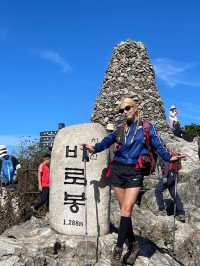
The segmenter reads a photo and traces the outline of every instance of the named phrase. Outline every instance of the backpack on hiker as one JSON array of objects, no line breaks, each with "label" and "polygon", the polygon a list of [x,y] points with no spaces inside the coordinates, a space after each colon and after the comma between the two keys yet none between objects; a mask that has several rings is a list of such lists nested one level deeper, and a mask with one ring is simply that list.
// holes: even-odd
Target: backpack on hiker
[{"label": "backpack on hiker", "polygon": [[7,159],[6,159],[2,157],[1,159],[0,157],[1,163],[1,174],[0,176],[2,185],[3,184],[8,185],[13,183],[15,178],[14,173],[15,175],[15,171],[12,159],[11,155],[10,157],[9,155]]},{"label": "backpack on hiker", "polygon": [[[144,120],[143,119],[140,123],[140,124],[143,128],[144,136],[144,141],[149,154],[145,155],[140,155],[136,164],[135,169],[140,169],[143,176],[148,176],[154,173],[156,168],[157,155],[154,151],[150,144],[150,124],[148,121]],[[124,137],[124,126],[120,126],[116,131],[116,141],[118,146],[121,147],[119,146],[123,143]],[[107,177],[110,175],[110,171],[112,163],[112,161],[111,161],[108,166],[105,172],[105,176]]]},{"label": "backpack on hiker", "polygon": [[136,166],[137,168],[137,164],[139,169],[140,167],[143,176],[148,176],[154,173],[156,168],[157,157],[158,157],[151,146],[150,141],[150,124],[148,121],[144,120],[142,122],[142,125],[144,133],[144,138],[145,144],[148,150],[148,154],[146,155],[141,155],[138,160]]}]

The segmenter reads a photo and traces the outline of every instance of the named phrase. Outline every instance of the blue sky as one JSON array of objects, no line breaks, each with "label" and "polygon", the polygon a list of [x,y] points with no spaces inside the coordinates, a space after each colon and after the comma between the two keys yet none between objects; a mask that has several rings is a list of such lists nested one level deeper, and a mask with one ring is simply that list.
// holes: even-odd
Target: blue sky
[{"label": "blue sky", "polygon": [[130,39],[144,42],[151,60],[155,67],[158,87],[165,104],[166,111],[171,104],[175,104],[179,111],[179,118],[182,124],[200,123],[200,107],[199,103],[200,97],[200,54],[199,50],[200,44],[200,18],[199,14],[200,4],[198,0],[184,1],[173,0],[165,1],[137,1],[133,0],[123,1],[112,0],[90,1],[45,1],[32,0],[26,1],[0,1],[0,69],[1,105],[0,144],[14,145],[20,136],[29,136],[38,137],[40,131],[56,129],[58,122],[63,122],[67,125],[85,122],[89,121],[95,98],[99,94],[104,75],[111,57],[113,47],[123,40]]}]

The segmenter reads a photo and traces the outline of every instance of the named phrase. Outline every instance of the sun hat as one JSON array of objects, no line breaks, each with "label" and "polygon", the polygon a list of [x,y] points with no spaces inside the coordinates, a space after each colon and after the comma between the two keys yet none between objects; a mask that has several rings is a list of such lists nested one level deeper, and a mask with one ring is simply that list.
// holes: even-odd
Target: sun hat
[{"label": "sun hat", "polygon": [[176,109],[176,106],[175,105],[171,105],[170,108],[170,110],[175,109]]}]

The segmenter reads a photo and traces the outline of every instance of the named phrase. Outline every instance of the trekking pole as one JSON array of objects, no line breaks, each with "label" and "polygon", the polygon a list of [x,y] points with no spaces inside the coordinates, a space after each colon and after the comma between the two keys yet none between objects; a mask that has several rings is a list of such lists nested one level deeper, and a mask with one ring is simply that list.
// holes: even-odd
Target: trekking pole
[{"label": "trekking pole", "polygon": [[174,260],[176,255],[175,252],[175,239],[176,223],[176,202],[177,186],[177,178],[175,173],[175,186],[174,201],[174,208],[173,217],[174,215],[173,220],[173,238],[172,242],[173,240],[172,247],[172,253],[173,265],[175,265],[174,262],[175,264],[175,260]]},{"label": "trekking pole", "polygon": [[87,151],[86,145],[83,145],[83,153],[82,160],[84,163],[84,177],[85,183],[84,187],[85,201],[85,233],[86,249],[86,264],[83,266],[89,266],[91,265],[87,262],[88,254],[88,236],[87,219],[87,184],[86,167],[86,163],[89,162],[88,149]]},{"label": "trekking pole", "polygon": [[174,259],[176,255],[175,252],[175,239],[176,223],[176,204],[177,188],[178,172],[178,168],[179,160],[178,160],[176,165],[175,176],[175,186],[174,190],[175,188],[174,195],[174,211],[173,216],[174,214],[173,221],[173,243],[172,250],[173,262],[173,266],[174,264]]},{"label": "trekking pole", "polygon": [[157,161],[156,164],[157,173],[157,177],[153,179],[159,180],[157,179],[161,179],[160,167],[159,166],[159,161]]}]

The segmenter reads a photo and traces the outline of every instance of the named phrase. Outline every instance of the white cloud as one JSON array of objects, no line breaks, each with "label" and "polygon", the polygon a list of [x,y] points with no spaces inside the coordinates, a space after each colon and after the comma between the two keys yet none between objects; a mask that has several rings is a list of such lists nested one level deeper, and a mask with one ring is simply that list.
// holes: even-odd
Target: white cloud
[{"label": "white cloud", "polygon": [[48,50],[42,50],[44,51],[40,51],[39,54],[42,59],[46,60],[55,64],[59,65],[64,73],[67,73],[71,71],[71,67],[60,54],[54,51]]},{"label": "white cloud", "polygon": [[195,82],[190,79],[192,78],[187,78],[185,77],[188,70],[192,69],[196,67],[196,64],[190,63],[182,63],[174,61],[168,58],[159,58],[152,60],[155,70],[157,76],[160,80],[164,81],[167,85],[171,87],[175,87],[177,85],[183,85],[188,86],[199,87],[200,85],[200,81]]}]

